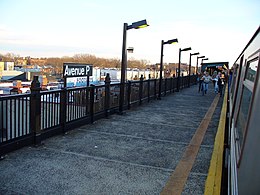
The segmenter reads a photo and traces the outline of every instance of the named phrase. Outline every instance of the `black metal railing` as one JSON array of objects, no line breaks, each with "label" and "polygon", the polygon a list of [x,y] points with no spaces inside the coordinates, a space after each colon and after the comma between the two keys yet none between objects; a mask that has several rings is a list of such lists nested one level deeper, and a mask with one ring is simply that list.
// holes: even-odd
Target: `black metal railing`
[{"label": "black metal railing", "polygon": [[[36,75],[31,86],[31,94],[24,94],[5,96],[0,97],[0,156],[14,150],[27,145],[40,144],[42,140],[57,134],[64,133],[69,130],[81,125],[91,123],[101,118],[107,117],[111,114],[118,112],[119,106],[120,83],[114,84],[109,83],[111,82],[108,74],[103,85],[92,85],[88,87],[72,88],[58,90],[44,91],[40,91],[40,84]],[[159,79],[152,79],[144,80],[142,76],[139,81],[128,81],[125,86],[125,95],[123,108],[126,109],[157,99],[159,92]],[[162,96],[175,92],[177,88],[177,78],[166,78],[162,80],[161,95]],[[181,77],[180,89],[188,87],[189,81],[188,76]],[[192,75],[190,80],[192,85],[196,83],[196,76]]]},{"label": "black metal railing", "polygon": [[15,95],[5,96],[1,97],[0,102],[0,143],[7,142],[14,139],[18,137],[21,137],[30,134],[29,123],[26,122],[29,121],[30,115],[30,95],[26,94],[21,94],[23,95]]}]

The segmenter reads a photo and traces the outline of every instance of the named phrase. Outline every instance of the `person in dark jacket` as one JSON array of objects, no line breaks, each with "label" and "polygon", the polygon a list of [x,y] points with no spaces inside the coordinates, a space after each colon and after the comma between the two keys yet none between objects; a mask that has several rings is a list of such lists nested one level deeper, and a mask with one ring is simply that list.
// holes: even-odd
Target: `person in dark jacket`
[{"label": "person in dark jacket", "polygon": [[203,84],[202,86],[203,80],[202,81],[203,74],[202,73],[198,73],[199,89],[198,92],[199,94],[203,89]]},{"label": "person in dark jacket", "polygon": [[225,75],[223,72],[219,78],[218,77],[218,82],[217,82],[219,90],[220,96],[221,98],[223,94],[223,88],[225,84]]}]

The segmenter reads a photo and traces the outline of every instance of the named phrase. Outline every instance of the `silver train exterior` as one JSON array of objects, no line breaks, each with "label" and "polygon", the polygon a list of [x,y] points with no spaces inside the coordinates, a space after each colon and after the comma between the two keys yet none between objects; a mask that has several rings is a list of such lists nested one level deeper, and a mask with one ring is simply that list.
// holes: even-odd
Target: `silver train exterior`
[{"label": "silver train exterior", "polygon": [[248,194],[252,195],[256,194],[260,195],[260,71],[259,67],[260,61],[260,25],[257,30],[235,62],[231,70],[233,79],[230,81],[229,112],[229,143],[230,149],[228,161],[228,194],[236,195],[237,194],[241,195]]}]

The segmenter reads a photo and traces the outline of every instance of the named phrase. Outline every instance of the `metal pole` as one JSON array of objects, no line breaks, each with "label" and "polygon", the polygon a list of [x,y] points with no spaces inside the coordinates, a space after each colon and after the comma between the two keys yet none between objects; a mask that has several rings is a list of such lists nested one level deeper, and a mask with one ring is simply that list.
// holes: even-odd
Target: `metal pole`
[{"label": "metal pole", "polygon": [[67,78],[68,77],[64,76],[64,81],[63,88],[67,88]]},{"label": "metal pole", "polygon": [[87,77],[87,88],[89,86],[90,82],[89,76],[89,72],[88,70]]},{"label": "metal pole", "polygon": [[122,53],[121,70],[121,75],[120,90],[119,107],[119,114],[123,114],[124,97],[125,85],[125,73],[127,65],[126,47],[127,28],[127,23],[124,23],[123,30],[123,38]]},{"label": "metal pole", "polygon": [[181,57],[181,47],[179,50],[179,58],[178,71],[177,85],[177,92],[179,92],[180,86],[180,71]]},{"label": "metal pole", "polygon": [[198,55],[197,57],[196,70],[196,82],[195,82],[197,86],[198,74]]},{"label": "metal pole", "polygon": [[188,87],[190,87],[190,80],[192,79],[190,79],[191,65],[191,58],[192,54],[190,53],[189,66],[189,72],[188,83]]},{"label": "metal pole", "polygon": [[105,78],[105,113],[106,117],[108,117],[110,112],[110,85],[111,81],[109,73],[108,72]]},{"label": "metal pole", "polygon": [[31,88],[30,109],[30,128],[33,134],[33,140],[35,145],[40,145],[41,143],[41,98],[40,89],[41,91],[40,83],[38,79],[38,76],[34,76],[31,84]]},{"label": "metal pole", "polygon": [[159,91],[158,98],[156,99],[161,100],[161,92],[162,78],[163,64],[163,50],[164,42],[162,39],[161,46],[161,50],[160,65],[160,71],[159,86]]},{"label": "metal pole", "polygon": [[202,67],[203,59],[201,59],[201,64],[200,62],[201,69],[201,73],[202,71]]},{"label": "metal pole", "polygon": [[198,78],[198,55],[197,57],[196,70],[196,75]]}]

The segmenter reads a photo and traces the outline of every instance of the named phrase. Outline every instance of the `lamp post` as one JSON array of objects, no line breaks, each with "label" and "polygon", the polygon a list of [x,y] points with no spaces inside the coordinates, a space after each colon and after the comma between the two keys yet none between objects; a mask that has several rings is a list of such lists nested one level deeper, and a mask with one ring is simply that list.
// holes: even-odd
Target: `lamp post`
[{"label": "lamp post", "polygon": [[161,42],[161,50],[160,65],[160,71],[159,86],[159,91],[158,98],[156,99],[160,100],[161,98],[161,90],[162,80],[163,64],[163,49],[165,44],[173,44],[178,42],[178,39],[171,39],[173,40],[169,40],[165,42],[164,41],[163,39]]},{"label": "lamp post", "polygon": [[196,75],[198,78],[198,59],[201,58],[205,58],[205,56],[197,56],[196,70]]},{"label": "lamp post", "polygon": [[195,53],[190,53],[189,66],[189,72],[188,83],[188,87],[190,87],[190,80],[191,66],[191,57],[194,55],[199,55],[199,52]]},{"label": "lamp post", "polygon": [[135,22],[130,25],[129,25],[126,23],[124,23],[123,28],[123,38],[122,53],[121,70],[121,74],[120,89],[119,106],[119,114],[122,114],[123,112],[124,97],[125,85],[125,75],[127,64],[126,47],[127,30],[133,29],[137,29],[142,28],[149,26],[146,20],[142,20],[142,21]]},{"label": "lamp post", "polygon": [[208,58],[202,58],[201,61],[201,71],[202,69],[202,64],[204,60],[208,60]]},{"label": "lamp post", "polygon": [[191,47],[187,47],[189,48],[185,48],[183,49],[179,48],[179,58],[178,71],[177,86],[177,92],[179,92],[180,86],[180,71],[181,57],[181,52],[183,51],[187,51],[191,50]]}]

